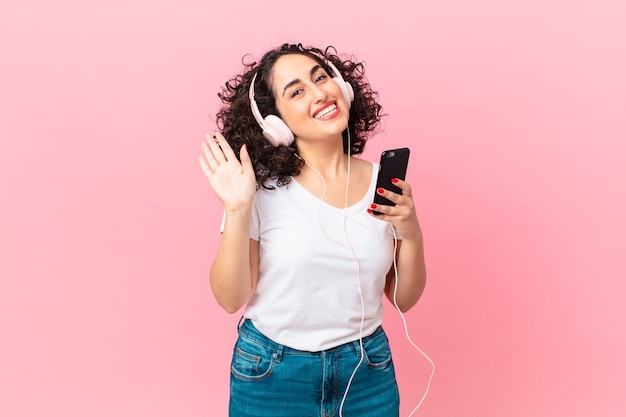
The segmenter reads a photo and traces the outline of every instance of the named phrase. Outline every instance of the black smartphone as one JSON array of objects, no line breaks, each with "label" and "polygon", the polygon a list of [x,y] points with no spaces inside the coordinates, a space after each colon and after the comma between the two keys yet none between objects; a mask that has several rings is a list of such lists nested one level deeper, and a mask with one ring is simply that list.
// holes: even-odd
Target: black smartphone
[{"label": "black smartphone", "polygon": [[[405,180],[409,157],[410,152],[409,148],[399,148],[401,149],[386,150],[381,153],[378,175],[377,178],[376,189],[383,188],[402,195],[402,190],[391,182],[392,178],[397,178]],[[394,206],[395,204],[386,198],[380,195],[375,191],[373,202],[376,204]],[[373,214],[381,214],[381,213],[373,210]]]}]

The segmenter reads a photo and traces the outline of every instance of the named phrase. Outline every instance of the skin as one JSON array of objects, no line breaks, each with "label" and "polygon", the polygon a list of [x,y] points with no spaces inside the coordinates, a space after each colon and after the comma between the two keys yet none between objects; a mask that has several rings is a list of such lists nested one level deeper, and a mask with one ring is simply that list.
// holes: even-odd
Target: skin
[{"label": "skin", "polygon": [[[365,196],[371,180],[371,163],[343,154],[342,132],[347,128],[349,109],[338,86],[316,61],[306,55],[292,54],[279,57],[272,70],[270,80],[281,118],[293,132],[300,155],[307,163],[295,180],[312,193],[321,198],[325,182],[324,202],[341,208],[353,205]],[[240,151],[241,163],[222,134],[217,131],[214,136],[207,135],[201,145],[203,152],[199,159],[201,167],[212,188],[224,206],[226,216],[224,230],[210,274],[211,287],[218,302],[228,313],[234,313],[246,304],[254,292],[258,280],[259,258],[259,242],[249,238],[253,200],[256,187],[254,172],[245,144]],[[415,210],[411,186],[405,181],[397,180],[396,184],[403,192],[402,196],[387,190],[378,190],[396,206],[372,205],[371,209],[381,212],[376,219],[394,224],[403,238],[398,244],[396,255],[398,274],[398,289],[393,266],[387,275],[385,294],[404,313],[417,303],[424,289],[426,278],[422,233]],[[320,109],[332,109],[337,108],[321,119],[314,117]]]}]

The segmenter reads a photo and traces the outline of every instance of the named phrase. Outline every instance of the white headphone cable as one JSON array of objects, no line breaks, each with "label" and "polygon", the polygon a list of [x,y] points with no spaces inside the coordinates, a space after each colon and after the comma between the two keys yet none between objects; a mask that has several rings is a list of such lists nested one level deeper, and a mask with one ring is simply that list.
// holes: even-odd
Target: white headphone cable
[{"label": "white headphone cable", "polygon": [[404,315],[398,305],[397,300],[398,278],[398,273],[396,260],[397,242],[398,241],[395,229],[392,224],[391,228],[394,238],[394,252],[393,263],[395,278],[395,285],[393,295],[393,303],[401,318],[404,326],[405,334],[408,340],[413,347],[427,359],[431,366],[431,370],[426,389],[418,404],[416,406],[407,417],[411,417],[418,409],[422,404],[429,392],[435,371],[435,364],[427,354],[414,343],[409,334],[407,323]]},{"label": "white headphone cable", "polygon": [[365,354],[363,344],[363,330],[365,314],[365,307],[361,285],[360,272],[360,263],[357,255],[350,241],[348,232],[347,231],[347,213],[346,213],[348,202],[348,191],[351,169],[351,150],[350,133],[348,128],[348,169],[344,211],[343,222],[344,233],[348,244],[348,247],[355,261],[357,272],[357,286],[360,300],[361,310],[361,318],[359,330],[359,336],[360,358],[358,363],[352,373],[343,395],[339,410],[339,417],[343,417],[343,407],[353,380],[364,359]]},{"label": "white headphone cable", "polygon": [[[349,250],[355,260],[357,271],[357,281],[358,289],[361,305],[361,317],[359,333],[360,359],[357,365],[351,375],[343,395],[339,411],[339,417],[343,417],[343,407],[353,380],[364,359],[363,334],[364,319],[365,313],[364,302],[360,279],[360,266],[358,258],[351,244],[347,230],[347,213],[349,184],[351,169],[350,155],[348,153],[348,168],[347,181],[343,213],[343,226],[346,239],[347,245],[342,244],[329,236],[326,232],[321,221],[321,209],[326,192],[326,184],[324,178],[318,171],[305,161],[305,163],[322,181],[323,188],[318,208],[318,220],[321,229],[326,238],[336,244]],[[435,370],[435,364],[427,354],[417,346],[410,336],[406,319],[398,305],[397,300],[397,292],[399,279],[398,274],[396,258],[398,240],[394,226],[390,225],[394,240],[394,251],[393,262],[395,283],[393,295],[393,303],[402,320],[407,339],[413,347],[427,359],[431,366],[431,371],[425,392],[416,406],[407,417],[412,417],[422,404],[429,393]]]},{"label": "white headphone cable", "polygon": [[322,181],[323,188],[318,207],[318,220],[322,232],[328,240],[341,246],[349,250],[353,257],[356,265],[357,279],[357,285],[361,308],[361,317],[359,331],[360,358],[348,381],[346,388],[343,395],[339,410],[339,417],[343,417],[343,407],[353,380],[364,359],[363,336],[363,332],[365,313],[365,305],[361,286],[360,273],[360,265],[358,257],[350,241],[347,231],[347,212],[349,192],[349,188],[351,169],[351,149],[350,133],[348,128],[347,134],[348,138],[347,167],[347,175],[343,214],[343,227],[347,245],[342,244],[329,236],[324,229],[321,219],[321,208],[324,201],[326,190],[326,184],[322,174],[305,161],[304,162]]}]

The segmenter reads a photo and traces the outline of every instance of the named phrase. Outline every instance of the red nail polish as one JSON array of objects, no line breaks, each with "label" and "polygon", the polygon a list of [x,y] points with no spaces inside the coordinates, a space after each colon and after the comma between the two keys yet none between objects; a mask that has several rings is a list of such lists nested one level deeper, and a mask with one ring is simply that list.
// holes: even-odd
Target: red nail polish
[{"label": "red nail polish", "polygon": [[393,182],[391,183],[397,183],[398,181],[398,179],[397,178],[393,178],[391,181]]},{"label": "red nail polish", "polygon": [[378,188],[377,191],[380,195],[381,194],[384,192],[384,189],[380,188]]},{"label": "red nail polish", "polygon": [[371,214],[372,212],[372,210],[371,209],[367,209],[367,212]]},{"label": "red nail polish", "polygon": [[377,207],[377,205],[375,204],[371,204],[371,209],[376,209]]}]

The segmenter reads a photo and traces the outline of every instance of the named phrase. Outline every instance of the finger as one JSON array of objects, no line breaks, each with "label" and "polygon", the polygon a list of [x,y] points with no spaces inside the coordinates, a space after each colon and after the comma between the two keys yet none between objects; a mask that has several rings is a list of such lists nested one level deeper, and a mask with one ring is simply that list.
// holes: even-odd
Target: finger
[{"label": "finger", "polygon": [[221,149],[227,160],[231,160],[231,161],[236,159],[236,156],[230,145],[220,131],[215,133],[215,138],[218,144]]},{"label": "finger", "polygon": [[379,204],[374,203],[370,204],[370,209],[369,207],[368,212],[378,217],[384,214],[388,211],[388,206],[380,204]]},{"label": "finger", "polygon": [[213,172],[209,165],[207,163],[205,159],[201,156],[199,156],[199,162],[202,170],[207,178],[211,178],[211,177],[213,174]]},{"label": "finger", "polygon": [[367,211],[371,216],[377,219],[385,221],[390,221],[390,215],[388,214],[391,208],[391,206],[372,204],[371,204]]},{"label": "finger", "polygon": [[397,178],[393,178],[392,181],[393,184],[402,190],[402,195],[407,196],[411,196],[412,194],[412,188],[409,183],[401,179]]},{"label": "finger", "polygon": [[203,158],[207,164],[207,165],[211,170],[212,174],[217,169],[219,165],[217,161],[216,161],[212,151],[209,149],[209,145],[205,142],[202,142],[201,145],[202,148],[204,153],[204,158]]},{"label": "finger", "polygon": [[247,148],[245,144],[241,146],[240,153],[240,158],[243,169],[247,172],[253,172],[253,167]]},{"label": "finger", "polygon": [[[393,184],[401,186],[401,194],[388,190],[381,188],[377,189],[377,193],[389,200],[397,205],[406,204],[412,205],[412,197],[412,190],[409,184],[401,180],[395,179],[398,181]],[[399,182],[402,181],[402,183]]]},{"label": "finger", "polygon": [[400,223],[406,215],[402,214],[403,210],[398,210],[398,206],[394,206],[380,205],[372,204],[367,210],[369,215],[379,220],[392,223],[397,225],[399,221]]},{"label": "finger", "polygon": [[376,192],[390,201],[397,204],[399,202],[400,196],[400,195],[396,193],[386,189],[380,188],[378,188]]},{"label": "finger", "polygon": [[206,133],[205,137],[211,152],[213,156],[219,165],[220,163],[226,162],[226,158],[223,152],[215,138],[210,136]]}]

